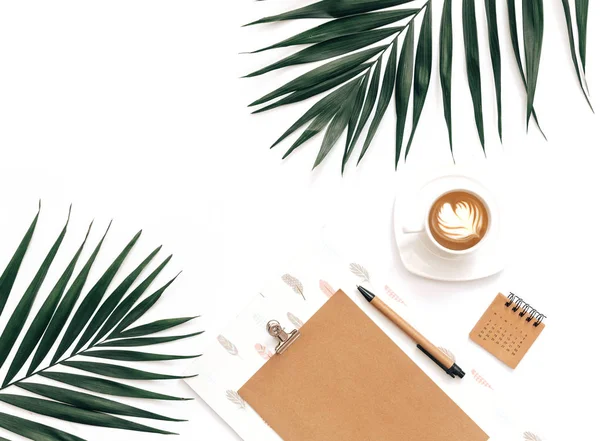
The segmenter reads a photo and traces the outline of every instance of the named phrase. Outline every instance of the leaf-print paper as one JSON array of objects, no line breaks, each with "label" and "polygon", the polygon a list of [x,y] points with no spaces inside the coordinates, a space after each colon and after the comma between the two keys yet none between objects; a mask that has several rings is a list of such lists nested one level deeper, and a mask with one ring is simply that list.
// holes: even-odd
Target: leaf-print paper
[{"label": "leaf-print paper", "polygon": [[226,392],[226,396],[229,401],[237,405],[241,409],[245,409],[246,407],[246,403],[240,395],[235,391],[231,390],[227,390]]},{"label": "leaf-print paper", "polygon": [[287,314],[287,316],[289,320],[297,329],[301,328],[304,324],[305,323],[289,311]]},{"label": "leaf-print paper", "polygon": [[306,298],[304,294],[304,288],[301,282],[295,277],[289,274],[285,274],[282,276],[282,280],[289,286],[293,289],[293,291],[302,296],[305,301],[307,299]]},{"label": "leaf-print paper", "polygon": [[255,348],[258,353],[262,358],[266,360],[270,359],[273,355],[274,354],[263,345],[258,343],[255,346]]},{"label": "leaf-print paper", "polygon": [[479,384],[483,386],[493,390],[492,386],[486,381],[484,377],[482,377],[475,369],[471,369],[471,373],[475,381]]},{"label": "leaf-print paper", "polygon": [[320,290],[329,298],[333,296],[336,292],[331,285],[327,282],[323,280],[320,280],[319,283]]},{"label": "leaf-print paper", "polygon": [[[288,331],[301,328],[330,298],[322,288],[321,280],[336,289],[340,288],[360,303],[366,313],[417,363],[430,375],[433,381],[444,387],[447,376],[410,343],[394,325],[381,316],[379,312],[369,307],[354,289],[367,278],[371,281],[373,292],[382,296],[389,305],[401,308],[412,324],[434,342],[452,350],[458,356],[457,363],[465,369],[468,377],[454,388],[447,388],[447,392],[491,437],[489,441],[541,441],[536,439],[523,439],[524,432],[542,433],[534,420],[524,411],[517,414],[526,424],[519,424],[517,419],[510,411],[513,394],[506,394],[509,406],[502,404],[506,399],[502,394],[506,391],[499,380],[490,390],[488,381],[477,371],[471,372],[472,366],[480,366],[483,372],[487,355],[460,338],[446,334],[446,327],[436,325],[427,314],[430,303],[440,301],[432,296],[416,295],[407,291],[395,268],[385,269],[379,264],[366,260],[349,267],[352,258],[341,260],[336,250],[323,249],[317,253],[309,253],[285,264],[284,269],[266,282],[248,305],[235,313],[235,319],[216,332],[227,339],[243,357],[234,356],[215,338],[209,341],[209,347],[202,348],[203,356],[189,368],[188,374],[199,374],[185,381],[246,441],[283,441],[256,413],[249,404],[238,401],[235,394],[226,395],[226,391],[237,392],[269,359],[269,352],[274,358],[277,341],[266,333],[266,322],[274,319],[280,321]],[[287,274],[301,284],[306,301],[287,283],[282,282],[282,274]],[[411,307],[397,306],[404,300],[408,301]],[[561,439],[547,437],[542,441],[565,441]],[[497,408],[508,409],[504,414],[498,414]],[[487,419],[491,426],[484,426]]]},{"label": "leaf-print paper", "polygon": [[218,335],[217,339],[221,346],[230,354],[234,356],[239,356],[239,352],[236,346],[225,337],[222,335]]},{"label": "leaf-print paper", "polygon": [[402,304],[406,305],[406,304],[402,298],[398,295],[387,285],[384,288],[385,291],[389,298]]},{"label": "leaf-print paper", "polygon": [[351,263],[349,267],[351,272],[355,275],[362,279],[362,281],[366,281],[366,282],[370,281],[370,277],[369,273],[366,268],[365,268],[361,265],[357,263]]},{"label": "leaf-print paper", "polygon": [[525,432],[523,435],[525,441],[543,441],[542,439],[533,433],[531,432]]}]

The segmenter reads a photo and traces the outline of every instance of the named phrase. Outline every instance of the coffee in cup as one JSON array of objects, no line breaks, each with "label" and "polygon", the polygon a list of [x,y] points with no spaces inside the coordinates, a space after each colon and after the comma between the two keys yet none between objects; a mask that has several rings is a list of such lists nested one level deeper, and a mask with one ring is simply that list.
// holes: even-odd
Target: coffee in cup
[{"label": "coffee in cup", "polygon": [[454,190],[441,195],[433,204],[429,212],[427,228],[433,240],[444,249],[456,252],[465,252],[477,246],[487,234],[490,223],[490,214],[487,204],[475,194],[464,190]]}]

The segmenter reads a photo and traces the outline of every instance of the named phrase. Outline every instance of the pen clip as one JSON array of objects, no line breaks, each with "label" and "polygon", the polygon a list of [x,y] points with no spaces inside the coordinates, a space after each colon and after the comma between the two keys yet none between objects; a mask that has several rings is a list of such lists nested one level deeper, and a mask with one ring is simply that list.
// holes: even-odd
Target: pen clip
[{"label": "pen clip", "polygon": [[300,332],[295,329],[288,333],[283,328],[279,322],[275,320],[272,320],[267,323],[267,330],[270,335],[277,338],[280,341],[275,351],[277,354],[281,354],[285,352],[300,336]]}]

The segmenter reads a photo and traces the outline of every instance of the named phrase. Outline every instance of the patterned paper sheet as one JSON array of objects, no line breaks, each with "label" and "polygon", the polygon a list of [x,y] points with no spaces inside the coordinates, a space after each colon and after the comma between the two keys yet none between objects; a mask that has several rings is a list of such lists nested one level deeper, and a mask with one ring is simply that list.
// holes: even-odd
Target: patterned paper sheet
[{"label": "patterned paper sheet", "polygon": [[[547,435],[543,437],[520,421],[527,421],[526,415],[515,416],[511,409],[511,403],[506,403],[493,384],[477,366],[475,357],[470,353],[468,358],[461,358],[460,365],[468,374],[462,381],[453,380],[419,352],[412,343],[390,323],[379,315],[356,293],[355,286],[360,283],[380,294],[389,305],[419,328],[419,319],[412,306],[419,297],[398,294],[399,289],[372,275],[371,270],[357,262],[339,263],[324,249],[319,249],[301,257],[279,276],[270,282],[215,339],[202,357],[189,370],[199,374],[187,382],[245,441],[281,441],[280,437],[252,410],[236,392],[273,355],[276,341],[266,333],[266,323],[272,319],[278,320],[288,330],[300,327],[341,287],[461,408],[463,408],[490,436],[492,441],[552,441]],[[434,342],[444,342],[443,350],[454,358],[454,350],[464,356],[466,348],[447,345],[443,333],[432,335],[428,331],[427,336]]]}]

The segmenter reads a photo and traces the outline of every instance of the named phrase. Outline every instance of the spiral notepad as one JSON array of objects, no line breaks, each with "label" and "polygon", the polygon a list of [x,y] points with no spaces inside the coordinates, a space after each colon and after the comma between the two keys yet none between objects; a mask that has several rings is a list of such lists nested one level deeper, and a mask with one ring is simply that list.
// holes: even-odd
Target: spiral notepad
[{"label": "spiral notepad", "polygon": [[512,293],[507,297],[500,292],[470,333],[470,338],[476,343],[513,369],[518,365],[544,329],[545,325],[543,321],[546,317],[518,296]]}]

